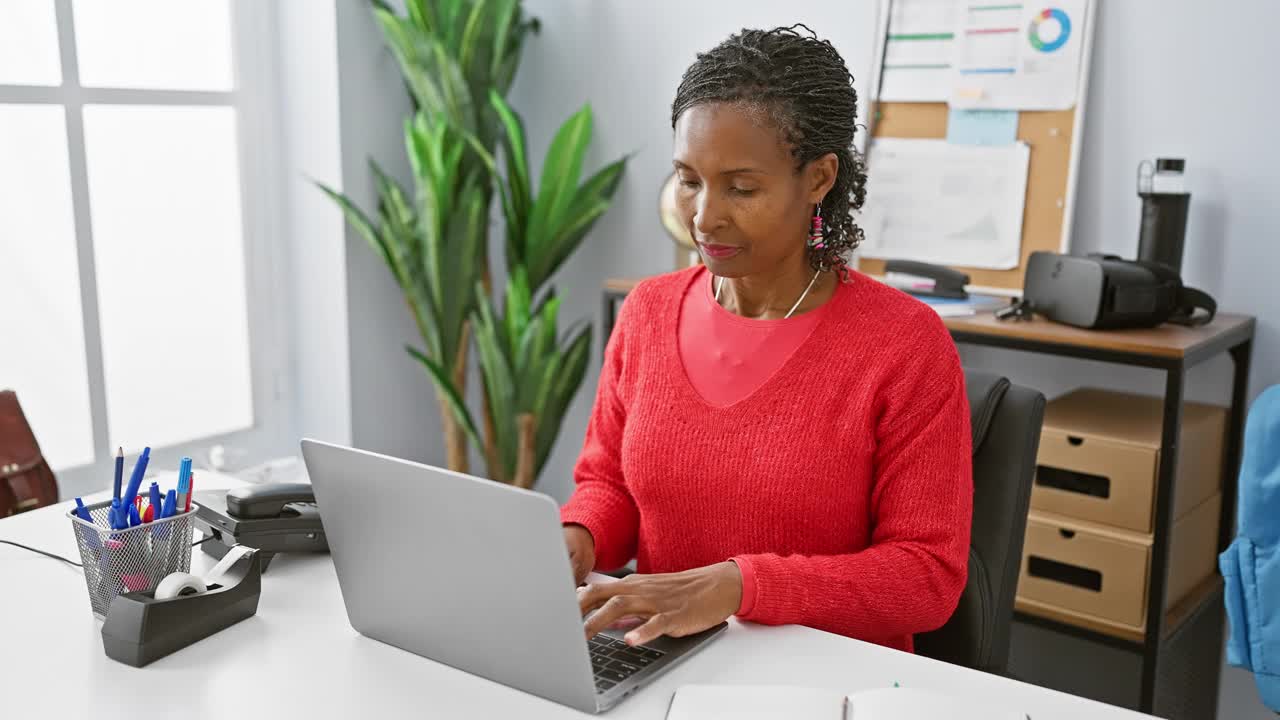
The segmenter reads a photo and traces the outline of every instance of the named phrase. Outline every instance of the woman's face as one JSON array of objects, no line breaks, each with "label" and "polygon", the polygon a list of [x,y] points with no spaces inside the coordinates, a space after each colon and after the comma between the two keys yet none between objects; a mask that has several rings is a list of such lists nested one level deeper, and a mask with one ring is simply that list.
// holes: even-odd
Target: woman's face
[{"label": "woman's face", "polygon": [[796,172],[795,161],[776,128],[734,104],[713,103],[693,106],[680,115],[675,126],[674,163],[679,182],[676,195],[680,215],[697,243],[704,262],[716,276],[736,277],[776,271],[794,258],[801,259],[815,205],[833,184],[838,161],[833,153],[823,156]]}]

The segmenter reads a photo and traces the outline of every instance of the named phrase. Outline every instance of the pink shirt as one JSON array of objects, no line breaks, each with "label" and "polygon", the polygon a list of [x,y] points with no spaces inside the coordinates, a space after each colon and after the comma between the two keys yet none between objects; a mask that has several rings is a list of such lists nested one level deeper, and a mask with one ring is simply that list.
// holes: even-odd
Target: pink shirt
[{"label": "pink shirt", "polygon": [[[829,301],[819,308],[786,319],[762,320],[744,318],[721,307],[714,299],[713,276],[704,268],[697,271],[699,276],[689,284],[682,301],[678,325],[678,351],[688,380],[701,398],[713,407],[724,408],[736,404],[760,388],[779,370],[810,335],[832,303]],[[836,293],[842,292],[843,284],[838,284]]]}]

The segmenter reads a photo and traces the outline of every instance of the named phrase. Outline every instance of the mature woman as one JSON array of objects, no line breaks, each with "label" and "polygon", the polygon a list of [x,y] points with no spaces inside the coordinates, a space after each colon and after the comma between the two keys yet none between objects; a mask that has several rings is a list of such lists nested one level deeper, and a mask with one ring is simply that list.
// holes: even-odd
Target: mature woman
[{"label": "mature woman", "polygon": [[585,623],[588,636],[625,617],[644,621],[626,634],[628,644],[641,644],[663,634],[686,636],[731,617],[768,624],[797,623],[910,651],[913,634],[938,628],[950,617],[965,582],[972,499],[968,408],[957,351],[938,317],[928,306],[844,266],[863,234],[850,216],[864,201],[866,177],[862,160],[853,150],[856,97],[846,65],[831,44],[798,27],[741,31],[698,58],[684,75],[672,107],[679,210],[700,249],[703,266],[644,281],[627,299],[609,343],[572,497],[562,510],[565,538],[579,582],[593,569],[610,570],[636,558],[638,572],[619,582],[586,586],[579,593],[583,611],[600,610]]}]

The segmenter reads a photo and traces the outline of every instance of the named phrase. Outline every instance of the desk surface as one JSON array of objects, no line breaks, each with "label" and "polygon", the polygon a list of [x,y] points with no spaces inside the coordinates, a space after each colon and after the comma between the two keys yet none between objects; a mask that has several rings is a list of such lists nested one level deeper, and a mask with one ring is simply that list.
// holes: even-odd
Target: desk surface
[{"label": "desk surface", "polygon": [[945,323],[951,332],[1011,338],[1021,340],[1168,358],[1184,358],[1229,335],[1252,332],[1254,317],[1221,313],[1209,324],[1197,328],[1166,324],[1155,328],[1099,331],[1086,330],[1048,321],[1038,315],[1031,321],[999,321],[990,313],[981,313],[970,317],[946,318]]},{"label": "desk surface", "polygon": [[[184,720],[281,717],[332,718],[369,717],[515,718],[525,719],[582,718],[586,715],[360,636],[349,626],[329,555],[277,555],[264,579],[258,615],[139,670],[111,661],[103,654],[99,624],[92,616],[80,570],[17,548],[0,544],[0,570],[5,582],[0,597],[0,708],[4,717],[82,717],[97,720],[147,718],[144,707],[156,708],[151,717],[175,717]],[[847,692],[893,685],[927,687],[991,707],[1025,712],[1034,720],[1135,720],[1149,716],[799,626],[769,627],[733,622],[721,639],[604,716],[618,720],[662,720],[672,692],[684,683],[809,685]],[[76,558],[75,541],[63,515],[70,502],[0,521],[0,537]],[[228,487],[239,482],[204,473],[202,489]],[[197,550],[192,559],[197,573],[213,566],[210,558]]]},{"label": "desk surface", "polygon": [[[1251,316],[1219,313],[1211,324],[1193,328],[1167,324],[1156,328],[1102,331],[1085,330],[1048,321],[1038,316],[1030,321],[997,321],[991,313],[980,313],[974,316],[945,318],[944,322],[952,332],[1112,351],[1168,358],[1184,358],[1228,335],[1242,333],[1251,334],[1255,321]],[[602,285],[607,292],[624,295],[632,290],[642,280],[633,278],[609,278]]]}]

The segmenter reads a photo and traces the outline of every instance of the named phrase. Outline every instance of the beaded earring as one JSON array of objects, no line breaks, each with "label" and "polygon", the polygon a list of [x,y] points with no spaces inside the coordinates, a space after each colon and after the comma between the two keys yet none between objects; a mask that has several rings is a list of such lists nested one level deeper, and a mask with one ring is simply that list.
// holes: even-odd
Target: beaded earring
[{"label": "beaded earring", "polygon": [[813,250],[821,250],[825,248],[825,236],[823,226],[823,221],[820,212],[821,207],[819,203],[815,207],[815,213],[812,219],[811,228],[809,235],[808,247]]}]

